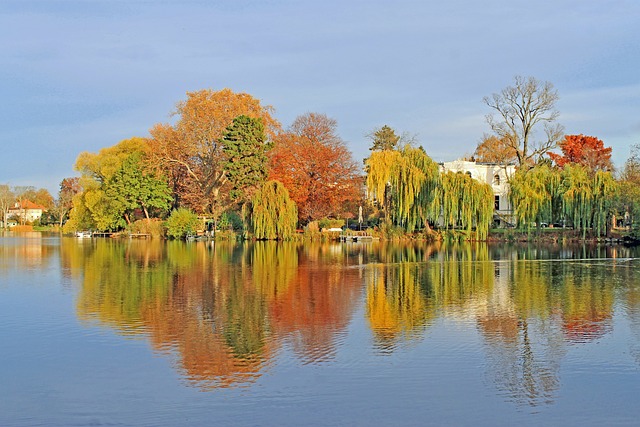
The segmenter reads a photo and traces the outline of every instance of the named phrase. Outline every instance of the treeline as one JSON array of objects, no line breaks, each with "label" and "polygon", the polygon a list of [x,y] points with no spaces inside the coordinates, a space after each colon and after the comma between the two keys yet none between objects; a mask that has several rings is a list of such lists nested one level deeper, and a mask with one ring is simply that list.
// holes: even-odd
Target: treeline
[{"label": "treeline", "polygon": [[[468,160],[503,166],[509,186],[508,196],[512,211],[506,218],[509,225],[528,230],[550,224],[569,226],[581,231],[582,238],[589,236],[597,237],[611,230],[612,226],[623,226],[634,232],[638,229],[636,223],[640,215],[640,146],[632,146],[632,155],[616,178],[611,160],[611,149],[596,137],[583,135],[565,135],[563,127],[557,121],[559,113],[554,106],[559,98],[551,83],[517,76],[511,85],[483,100],[493,113],[486,116],[493,133],[484,136]],[[441,229],[462,229],[466,238],[485,239],[496,215],[494,211],[494,193],[490,182],[482,183],[463,173],[443,172],[423,149],[400,143],[400,138],[389,127],[376,131],[371,155],[366,161],[368,199],[376,203],[390,225],[401,228],[402,232],[413,232],[417,229],[429,230],[434,224]],[[551,151],[560,148],[560,154]]]},{"label": "treeline", "polygon": [[[378,232],[387,237],[420,231],[432,236],[432,228],[464,230],[466,238],[485,239],[494,220],[494,196],[491,184],[480,182],[463,173],[446,172],[411,138],[385,125],[369,133],[371,155],[360,166],[338,134],[336,121],[321,113],[307,113],[297,117],[286,130],[274,116],[274,109],[250,95],[226,90],[189,92],[186,99],[177,104],[173,122],[153,125],[148,138],[130,138],[94,153],[82,152],[74,165],[81,177],[64,179],[57,203],[57,219],[66,223],[64,230],[143,231],[182,237],[208,225],[213,230],[232,229],[246,236],[261,239],[288,239],[300,228],[317,229],[319,224],[344,225],[343,219],[377,225]],[[514,221],[519,228],[559,221],[599,236],[617,216],[632,225],[640,210],[640,162],[637,148],[616,178],[610,161],[611,151],[596,137],[563,134],[555,107],[558,96],[550,83],[516,76],[514,84],[484,100],[496,115],[487,117],[493,133],[484,137],[468,160],[515,166],[517,172],[507,178]]]},{"label": "treeline", "polygon": [[150,129],[150,138],[132,138],[95,153],[81,153],[74,167],[81,173],[79,180],[81,191],[73,198],[73,207],[64,230],[92,229],[113,231],[147,226],[155,220],[168,218],[165,224],[169,236],[180,237],[204,227],[203,221],[210,221],[212,230],[231,228],[260,239],[285,239],[292,236],[298,224],[304,225],[325,218],[342,218],[357,209],[363,195],[361,169],[338,134],[336,121],[322,114],[308,113],[296,118],[286,131],[273,116],[273,109],[250,95],[224,89],[220,91],[203,90],[187,93],[187,100],[177,103],[175,124],[161,123]]}]

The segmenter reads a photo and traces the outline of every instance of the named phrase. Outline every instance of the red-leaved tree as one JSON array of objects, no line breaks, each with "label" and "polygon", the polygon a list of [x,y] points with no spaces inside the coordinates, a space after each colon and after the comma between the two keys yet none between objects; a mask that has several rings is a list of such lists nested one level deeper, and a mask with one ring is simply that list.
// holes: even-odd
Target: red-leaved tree
[{"label": "red-leaved tree", "polygon": [[362,199],[362,179],[359,166],[353,159],[343,140],[336,133],[337,122],[323,114],[309,113],[296,118],[288,131],[277,137],[274,148],[270,152],[270,179],[282,182],[298,206],[299,220],[304,223],[326,217],[340,217],[353,210],[356,203]]},{"label": "red-leaved tree", "polygon": [[549,152],[549,157],[554,161],[556,165],[562,168],[569,163],[576,163],[588,167],[591,171],[595,171],[599,170],[608,171],[612,170],[611,155],[612,147],[605,147],[603,141],[593,136],[586,136],[581,134],[579,135],[566,135],[559,145],[563,155]]}]

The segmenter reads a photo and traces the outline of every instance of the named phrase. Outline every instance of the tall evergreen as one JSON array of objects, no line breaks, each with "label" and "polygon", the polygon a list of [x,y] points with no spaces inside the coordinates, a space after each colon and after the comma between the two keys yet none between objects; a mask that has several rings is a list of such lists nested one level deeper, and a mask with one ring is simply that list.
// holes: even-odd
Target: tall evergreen
[{"label": "tall evergreen", "polygon": [[227,160],[225,166],[226,176],[231,185],[230,196],[232,200],[241,203],[249,200],[258,186],[265,182],[267,175],[267,152],[272,146],[267,140],[262,119],[240,115],[234,119],[232,124],[228,126],[222,141]]},{"label": "tall evergreen", "polygon": [[372,151],[395,150],[399,149],[399,147],[401,136],[397,135],[391,127],[385,125],[368,136],[372,141],[372,145],[369,149]]}]

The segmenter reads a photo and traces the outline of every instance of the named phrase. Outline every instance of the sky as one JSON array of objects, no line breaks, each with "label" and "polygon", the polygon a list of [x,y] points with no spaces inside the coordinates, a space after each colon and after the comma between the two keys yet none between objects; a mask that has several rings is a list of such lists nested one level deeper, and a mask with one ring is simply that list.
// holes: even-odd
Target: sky
[{"label": "sky", "polygon": [[73,166],[80,151],[96,152],[133,136],[146,136],[155,123],[175,121],[175,106],[190,91],[227,88],[248,93],[274,108],[276,117],[286,129],[298,115],[310,112],[324,113],[338,122],[338,132],[358,161],[367,156],[371,142],[366,135],[385,124],[414,137],[435,161],[450,161],[472,153],[484,134],[491,132],[484,117],[491,112],[482,99],[512,84],[516,75],[552,82],[560,97],[556,106],[566,134],[592,134],[613,148],[613,163],[620,169],[629,156],[631,144],[640,144],[640,1],[540,0],[534,1],[506,0],[396,0],[392,1],[308,0],[0,0],[0,184],[43,186],[56,196],[62,178],[78,175]]}]

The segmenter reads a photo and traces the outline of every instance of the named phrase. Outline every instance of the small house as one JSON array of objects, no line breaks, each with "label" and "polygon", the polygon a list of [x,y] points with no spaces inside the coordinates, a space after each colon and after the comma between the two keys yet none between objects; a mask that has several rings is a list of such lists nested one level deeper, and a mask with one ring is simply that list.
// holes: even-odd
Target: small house
[{"label": "small house", "polygon": [[[20,202],[16,202],[14,206],[8,209],[8,218],[16,217],[21,222],[26,222],[31,223],[41,218],[46,208],[33,202],[26,200]],[[11,222],[7,220],[9,228],[11,226]]]}]

